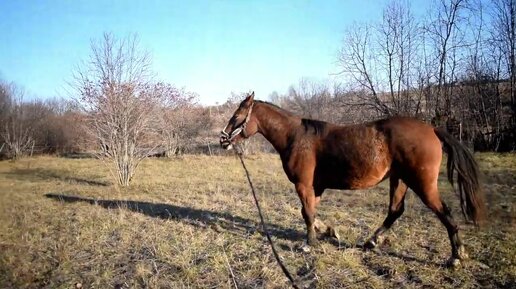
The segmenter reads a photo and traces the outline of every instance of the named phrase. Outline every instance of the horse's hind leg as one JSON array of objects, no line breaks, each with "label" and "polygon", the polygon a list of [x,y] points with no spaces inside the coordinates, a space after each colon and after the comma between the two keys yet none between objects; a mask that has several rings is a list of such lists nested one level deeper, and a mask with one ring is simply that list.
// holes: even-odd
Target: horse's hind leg
[{"label": "horse's hind leg", "polygon": [[445,203],[441,199],[437,187],[437,180],[431,185],[415,190],[416,194],[418,194],[422,200],[437,216],[447,230],[451,245],[452,256],[447,263],[448,266],[456,267],[460,266],[460,261],[468,258],[461,240],[458,233],[459,229],[452,216],[450,210]]},{"label": "horse's hind leg", "polygon": [[368,239],[364,245],[365,249],[371,249],[376,247],[382,234],[389,229],[398,218],[403,214],[404,210],[404,201],[406,193],[408,188],[406,184],[397,177],[392,175],[390,179],[390,202],[389,207],[388,214],[383,223],[375,232],[372,237]]}]

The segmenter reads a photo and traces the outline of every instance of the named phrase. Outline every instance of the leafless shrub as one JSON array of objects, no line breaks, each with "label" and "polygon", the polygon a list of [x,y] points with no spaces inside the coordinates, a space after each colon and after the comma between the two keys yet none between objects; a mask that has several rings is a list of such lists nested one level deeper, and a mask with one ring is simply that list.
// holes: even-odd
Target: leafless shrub
[{"label": "leafless shrub", "polygon": [[211,125],[209,116],[205,109],[197,105],[197,94],[183,90],[185,89],[178,89],[170,85],[161,84],[159,87],[160,93],[166,96],[167,102],[162,107],[161,118],[159,124],[159,133],[162,139],[163,143],[164,156],[169,157],[176,155],[182,154],[197,143],[196,138],[200,135],[203,130],[209,130]]},{"label": "leafless shrub", "polygon": [[161,106],[165,101],[161,86],[152,83],[151,62],[148,54],[138,49],[138,40],[135,36],[119,39],[110,34],[104,34],[103,40],[91,43],[92,53],[88,61],[75,70],[73,87],[79,92],[80,102],[87,113],[89,131],[94,136],[102,151],[102,157],[114,165],[114,173],[120,185],[128,186],[141,160],[153,153],[159,142],[156,126]]},{"label": "leafless shrub", "polygon": [[64,154],[77,153],[91,149],[87,144],[92,142],[87,139],[88,135],[84,126],[85,113],[81,112],[73,101],[61,99],[51,99],[44,102],[34,102],[30,104],[33,110],[36,110],[35,115],[39,115],[38,119],[34,122],[34,136],[36,144],[36,151],[41,153]]}]

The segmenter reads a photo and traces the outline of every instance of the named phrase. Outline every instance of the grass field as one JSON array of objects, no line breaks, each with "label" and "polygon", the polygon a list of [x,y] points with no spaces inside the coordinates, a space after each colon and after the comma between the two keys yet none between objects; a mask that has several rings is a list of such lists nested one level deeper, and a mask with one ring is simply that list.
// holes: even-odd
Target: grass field
[{"label": "grass field", "polygon": [[[99,160],[49,157],[35,157],[14,162],[0,161],[0,288],[288,288],[289,284],[278,267],[259,225],[257,213],[241,165],[236,157],[185,156],[177,159],[151,159],[144,161],[130,189],[118,189],[109,177],[109,172]],[[388,202],[387,183],[380,184],[377,188],[361,191],[326,191],[319,209],[319,218],[337,227],[342,240],[322,240],[319,246],[308,253],[301,252],[298,247],[303,244],[305,231],[297,196],[282,170],[278,155],[251,156],[246,160],[280,254],[290,271],[309,288],[516,288],[516,154],[478,154],[477,158],[482,168],[490,219],[488,225],[479,230],[463,222],[456,197],[443,176],[440,185],[443,197],[452,208],[455,218],[461,225],[463,238],[470,258],[459,271],[443,267],[450,253],[449,241],[444,227],[413,193],[408,193],[405,213],[387,234],[385,242],[378,250],[365,252],[359,247],[384,219]]]}]

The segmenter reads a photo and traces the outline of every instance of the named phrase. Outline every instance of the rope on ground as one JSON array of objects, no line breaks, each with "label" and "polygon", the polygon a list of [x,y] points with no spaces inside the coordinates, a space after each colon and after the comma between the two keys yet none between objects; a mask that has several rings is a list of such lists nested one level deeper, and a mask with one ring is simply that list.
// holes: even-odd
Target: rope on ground
[{"label": "rope on ground", "polygon": [[253,184],[251,180],[249,172],[245,164],[240,150],[235,149],[235,151],[239,157],[241,163],[243,167],[246,174],[247,179],[251,189],[253,196],[259,215],[263,229],[268,240],[271,246],[272,251],[278,264],[287,278],[289,279],[291,283],[293,288],[299,289],[298,285],[286,267],[281,260],[277,252],[264,219],[256,194]]}]

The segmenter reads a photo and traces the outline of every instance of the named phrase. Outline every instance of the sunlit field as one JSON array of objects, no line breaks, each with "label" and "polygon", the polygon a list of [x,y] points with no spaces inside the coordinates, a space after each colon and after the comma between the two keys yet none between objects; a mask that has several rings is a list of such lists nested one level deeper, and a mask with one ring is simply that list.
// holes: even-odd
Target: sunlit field
[{"label": "sunlit field", "polygon": [[[291,286],[277,265],[259,223],[257,212],[239,160],[233,156],[187,156],[171,159],[148,159],[143,162],[130,189],[119,189],[101,161],[93,159],[71,159],[44,156],[12,161],[0,161],[0,288],[287,288]],[[246,160],[273,237],[283,261],[304,288],[516,288],[516,154],[476,154],[483,173],[484,187],[489,209],[489,223],[480,229],[465,223],[460,213],[459,203],[442,173],[440,186],[443,197],[451,207],[455,218],[461,225],[463,239],[470,257],[459,270],[445,268],[450,249],[447,233],[438,220],[412,192],[407,195],[405,213],[386,235],[385,242],[375,251],[363,251],[361,245],[384,220],[388,203],[387,182],[373,189],[358,191],[326,191],[319,209],[319,217],[339,230],[340,240],[321,239],[319,246],[307,253],[298,249],[304,243],[305,229],[300,212],[301,205],[293,188],[284,174],[277,154],[250,155]]]}]

